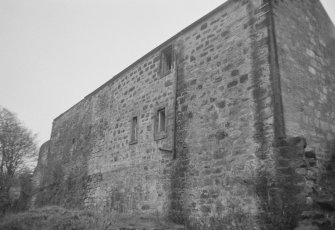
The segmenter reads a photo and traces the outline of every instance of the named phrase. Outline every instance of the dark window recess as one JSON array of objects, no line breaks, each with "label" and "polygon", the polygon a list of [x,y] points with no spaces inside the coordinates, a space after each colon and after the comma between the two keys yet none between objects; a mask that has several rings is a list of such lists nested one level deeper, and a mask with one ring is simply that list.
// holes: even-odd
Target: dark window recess
[{"label": "dark window recess", "polygon": [[132,118],[131,123],[131,138],[130,143],[136,143],[138,139],[138,117],[136,116]]},{"label": "dark window recess", "polygon": [[172,70],[173,61],[173,57],[172,46],[170,46],[168,47],[162,51],[161,58],[161,70],[163,75],[165,75],[171,72]]},{"label": "dark window recess", "polygon": [[165,108],[164,108],[160,110],[158,110],[158,131],[159,133],[167,131],[166,130],[166,125],[165,120],[166,122],[165,118],[166,118],[165,112]]},{"label": "dark window recess", "polygon": [[164,108],[160,108],[162,109],[157,110],[157,113],[155,119],[155,139],[157,140],[165,138],[167,134],[167,124],[166,109]]}]

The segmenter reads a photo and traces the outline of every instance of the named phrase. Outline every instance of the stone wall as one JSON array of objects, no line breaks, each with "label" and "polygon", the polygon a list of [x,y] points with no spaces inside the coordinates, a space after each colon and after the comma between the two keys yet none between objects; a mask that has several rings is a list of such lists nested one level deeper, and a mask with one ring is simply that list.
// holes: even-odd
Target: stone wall
[{"label": "stone wall", "polygon": [[294,136],[300,135],[306,137],[307,141],[316,151],[320,160],[330,159],[330,151],[334,150],[333,142],[334,144],[335,115],[335,28],[321,4],[318,0],[303,0],[291,1],[277,1],[274,5],[275,27],[278,52],[284,113],[287,136]]},{"label": "stone wall", "polygon": [[178,42],[178,64],[177,123],[178,127],[176,137],[177,157],[172,186],[178,189],[173,190],[171,216],[177,221],[184,222],[192,229],[208,229],[217,225],[231,225],[237,219],[225,218],[231,214],[244,215],[242,223],[238,223],[252,228],[253,224],[251,218],[258,214],[258,202],[256,194],[256,186],[259,168],[271,152],[271,145],[273,137],[273,124],[272,89],[270,77],[268,29],[269,18],[266,12],[267,6],[260,1],[229,1],[220,14],[208,21],[204,21],[192,35],[181,37]]},{"label": "stone wall", "polygon": [[[290,226],[282,217],[283,212],[291,214],[284,205],[278,212],[278,206],[288,201],[305,203],[296,197],[308,189],[307,176],[301,174],[300,155],[304,155],[304,148],[285,136],[304,135],[312,147],[319,148],[318,160],[330,155],[334,121],[333,96],[334,50],[325,48],[332,42],[328,27],[332,28],[318,1],[230,0],[147,54],[54,120],[51,136],[45,158],[36,171],[41,191],[35,198],[36,205],[58,204],[68,207],[90,207],[105,212],[164,216],[191,229],[214,229],[225,226],[237,229],[272,229]],[[162,107],[166,110],[166,132],[156,136],[158,112]],[[316,20],[325,21],[324,27],[317,28]],[[135,118],[137,138],[132,138]],[[291,215],[300,215],[303,210],[299,210]],[[295,187],[296,180],[304,185]],[[289,176],[292,180],[282,180]],[[170,51],[171,59],[166,57]],[[168,47],[173,48],[166,53]]]},{"label": "stone wall", "polygon": [[[88,96],[68,111],[55,119],[51,136],[51,142],[49,162],[52,166],[58,165],[60,175],[66,183],[62,185],[68,188],[57,194],[61,198],[61,202],[68,206],[76,206],[80,205],[91,206],[110,211],[114,210],[118,212],[162,212],[170,189],[168,182],[170,178],[168,169],[173,156],[172,152],[160,151],[159,147],[171,148],[174,116],[174,71],[167,75],[161,76],[159,70],[160,53],[156,52],[115,79],[97,91]],[[154,118],[156,109],[164,105],[167,111],[167,138],[154,141]],[[131,120],[133,116],[138,116],[138,138],[137,143],[130,143]],[[73,191],[79,188],[73,185],[81,177],[83,187],[78,189],[83,192]]]},{"label": "stone wall", "polygon": [[32,199],[31,197],[30,207],[33,208],[36,206],[37,202],[36,198],[37,198],[39,194],[42,190],[42,184],[44,180],[44,175],[46,175],[48,170],[47,159],[49,151],[50,145],[50,141],[47,141],[41,146],[39,151],[38,162],[36,168],[35,168],[32,180],[33,188],[38,189],[34,191],[33,190]]},{"label": "stone wall", "polygon": [[[257,169],[270,147],[273,136],[272,88],[269,73],[268,18],[265,7],[260,0],[248,1],[235,1],[231,0],[212,12],[145,56],[54,120],[48,159],[49,171],[45,174],[43,185],[47,188],[39,200],[71,207],[93,206],[99,209],[127,213],[134,212],[168,214],[182,222],[198,225],[201,216],[205,224],[210,224],[210,219],[218,215],[226,216],[228,204],[246,214],[257,215],[257,201],[254,191],[254,180],[257,175]],[[154,127],[157,110],[163,106],[167,109],[167,137],[157,140],[154,136]],[[172,71],[166,75],[161,74],[161,50],[170,45],[174,46]],[[138,141],[130,144],[131,120],[134,115],[138,117]],[[47,189],[57,183],[56,189]]]},{"label": "stone wall", "polygon": [[269,212],[267,218],[269,223],[276,218],[280,220],[279,227],[286,227],[281,229],[291,229],[302,230],[311,229],[315,230],[322,229],[334,229],[335,225],[335,213],[334,180],[335,172],[334,167],[335,163],[334,158],[329,161],[325,170],[321,170],[316,163],[318,162],[317,155],[309,146],[305,138],[301,137],[279,139],[275,144],[274,147],[276,157],[275,166],[275,176],[273,185],[269,190],[272,197],[272,201],[268,203],[269,207],[273,206],[271,214]]}]

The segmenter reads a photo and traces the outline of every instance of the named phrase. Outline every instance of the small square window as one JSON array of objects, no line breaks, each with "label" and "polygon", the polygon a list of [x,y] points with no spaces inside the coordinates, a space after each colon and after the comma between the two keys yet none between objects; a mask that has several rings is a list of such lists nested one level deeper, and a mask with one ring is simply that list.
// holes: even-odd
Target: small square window
[{"label": "small square window", "polygon": [[167,122],[166,109],[164,108],[160,108],[162,109],[158,109],[156,114],[155,121],[155,140],[157,140],[165,138],[167,134]]},{"label": "small square window", "polygon": [[166,48],[162,51],[161,58],[161,69],[162,75],[164,75],[168,74],[172,71],[173,61],[173,51],[172,46],[170,46]]},{"label": "small square window", "polygon": [[139,117],[136,116],[132,117],[131,124],[131,135],[130,144],[132,144],[137,143],[138,137],[138,118]]}]

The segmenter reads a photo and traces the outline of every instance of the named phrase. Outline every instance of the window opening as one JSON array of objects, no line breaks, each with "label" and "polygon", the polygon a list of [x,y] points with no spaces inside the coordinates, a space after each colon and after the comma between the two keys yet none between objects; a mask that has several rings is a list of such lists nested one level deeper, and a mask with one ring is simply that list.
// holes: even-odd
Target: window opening
[{"label": "window opening", "polygon": [[158,110],[158,132],[161,133],[166,131],[166,121],[165,108]]},{"label": "window opening", "polygon": [[136,115],[134,118],[133,116],[131,123],[132,123],[131,126],[131,142],[133,142],[133,143],[137,141],[138,137],[138,119]]},{"label": "window opening", "polygon": [[166,108],[161,108],[157,110],[155,117],[155,121],[154,138],[155,140],[159,140],[167,137],[167,119]]},{"label": "window opening", "polygon": [[172,52],[172,46],[170,46],[168,47],[162,51],[161,61],[162,69],[162,74],[164,75],[170,73],[172,70],[173,57]]}]

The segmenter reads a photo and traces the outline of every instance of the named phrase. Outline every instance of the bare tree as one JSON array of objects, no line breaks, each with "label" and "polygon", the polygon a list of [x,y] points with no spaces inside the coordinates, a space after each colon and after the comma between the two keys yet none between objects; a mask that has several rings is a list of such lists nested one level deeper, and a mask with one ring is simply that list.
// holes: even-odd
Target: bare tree
[{"label": "bare tree", "polygon": [[8,110],[4,108],[0,108],[0,155],[1,159],[0,168],[0,173],[5,174],[9,176],[14,176],[18,169],[23,166],[26,157],[32,157],[36,155],[37,151],[37,147],[35,141],[35,137],[32,132],[22,125],[22,124],[13,113]]},{"label": "bare tree", "polygon": [[25,127],[18,119],[15,114],[4,108],[0,106],[0,207],[4,212],[10,205],[9,192],[10,188],[19,176],[19,170],[25,168],[24,162],[29,158],[36,156],[37,152],[37,146],[35,141],[35,137],[30,130]]}]

